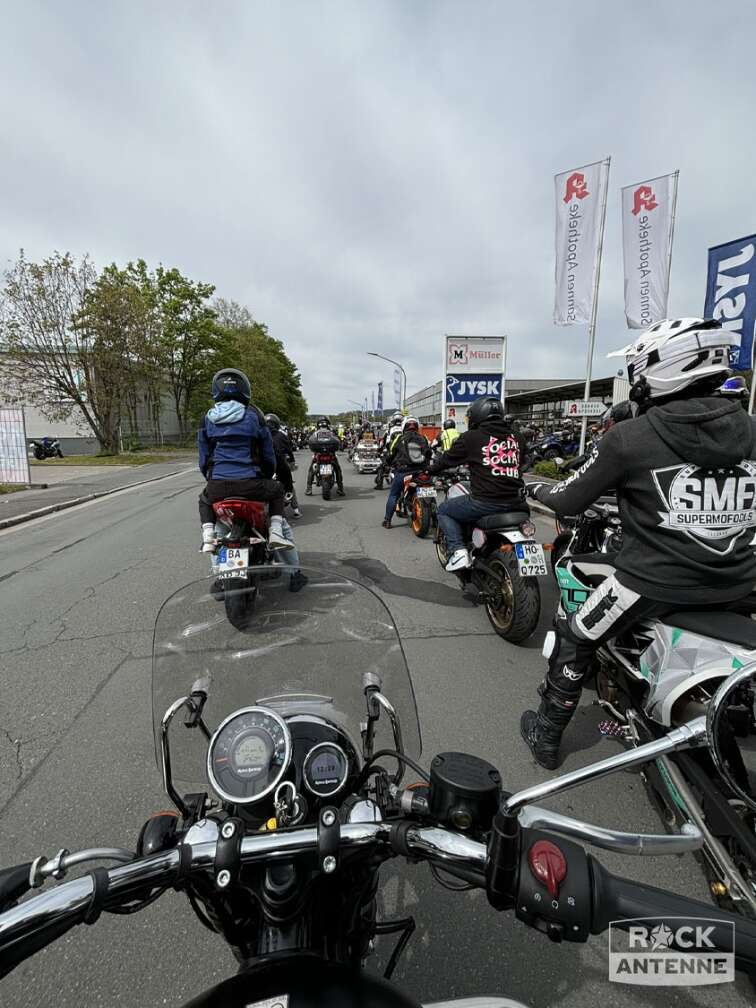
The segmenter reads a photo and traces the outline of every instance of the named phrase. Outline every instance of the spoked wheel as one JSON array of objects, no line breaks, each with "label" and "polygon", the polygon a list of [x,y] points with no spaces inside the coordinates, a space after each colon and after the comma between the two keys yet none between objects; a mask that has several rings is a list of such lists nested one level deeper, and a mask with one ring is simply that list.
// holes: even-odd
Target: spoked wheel
[{"label": "spoked wheel", "polygon": [[248,577],[223,579],[223,597],[227,619],[235,629],[242,631],[248,629],[253,615],[257,596],[257,585],[251,585]]},{"label": "spoked wheel", "polygon": [[511,643],[519,643],[529,638],[536,629],[540,615],[540,589],[536,577],[521,577],[515,560],[511,554],[500,553],[487,559],[493,574],[486,578],[486,590],[489,597],[485,606],[490,623],[497,634]]},{"label": "spoked wheel", "polygon": [[433,514],[431,506],[428,501],[420,499],[415,495],[412,502],[411,523],[412,530],[417,537],[421,538],[425,538],[433,525]]}]

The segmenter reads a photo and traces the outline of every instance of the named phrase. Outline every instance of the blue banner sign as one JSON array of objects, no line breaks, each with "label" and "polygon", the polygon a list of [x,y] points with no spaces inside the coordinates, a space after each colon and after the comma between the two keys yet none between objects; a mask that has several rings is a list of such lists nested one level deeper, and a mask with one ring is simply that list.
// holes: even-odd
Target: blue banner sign
[{"label": "blue banner sign", "polygon": [[446,374],[446,403],[452,405],[470,403],[483,396],[493,396],[498,399],[502,399],[502,373],[496,374]]},{"label": "blue banner sign", "polygon": [[730,366],[736,370],[747,370],[751,368],[756,320],[756,235],[720,245],[709,249],[706,297],[704,313],[706,317],[712,317],[721,321],[722,326],[733,333],[733,343],[730,353]]}]

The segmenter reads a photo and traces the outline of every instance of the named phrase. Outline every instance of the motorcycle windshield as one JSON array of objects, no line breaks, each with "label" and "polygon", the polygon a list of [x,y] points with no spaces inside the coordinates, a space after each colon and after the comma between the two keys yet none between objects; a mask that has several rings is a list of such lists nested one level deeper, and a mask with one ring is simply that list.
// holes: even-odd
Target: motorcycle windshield
[{"label": "motorcycle windshield", "polygon": [[[291,592],[291,568],[279,564],[249,569],[249,588],[218,591],[213,577],[190,583],[168,598],[158,613],[153,640],[153,725],[158,763],[161,767],[161,722],[172,703],[200,688],[208,694],[202,716],[211,734],[233,711],[261,704],[285,716],[311,712],[339,725],[362,754],[361,726],[368,719],[364,687],[366,675],[376,681],[398,716],[405,753],[417,759],[421,753],[421,738],[413,687],[399,635],[388,608],[372,590],[333,571],[302,568],[309,581],[300,591]],[[170,728],[171,777],[180,790],[207,790],[206,762],[207,740],[199,729],[186,729],[186,710],[176,714]],[[374,749],[396,748],[390,719],[384,709],[376,725]]]}]

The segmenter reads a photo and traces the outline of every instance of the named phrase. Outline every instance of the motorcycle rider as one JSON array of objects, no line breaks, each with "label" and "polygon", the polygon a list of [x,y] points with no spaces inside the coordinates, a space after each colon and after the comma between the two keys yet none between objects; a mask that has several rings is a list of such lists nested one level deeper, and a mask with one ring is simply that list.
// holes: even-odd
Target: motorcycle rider
[{"label": "motorcycle rider", "polygon": [[419,422],[416,418],[409,416],[403,422],[403,429],[401,434],[393,440],[386,459],[386,466],[395,466],[395,474],[389,489],[384,519],[382,523],[383,528],[390,529],[392,518],[398,501],[403,491],[404,479],[407,475],[416,473],[425,469],[430,453],[429,443],[419,430]]},{"label": "motorcycle rider", "polygon": [[452,446],[433,462],[428,471],[432,475],[465,464],[470,468],[471,494],[449,498],[438,506],[438,523],[445,536],[450,557],[445,569],[451,572],[471,566],[470,556],[465,544],[463,526],[484,515],[513,510],[522,510],[524,506],[524,485],[521,476],[521,464],[524,457],[524,441],[514,432],[511,421],[505,414],[502,402],[492,395],[474,400],[467,412],[468,430],[453,441]]},{"label": "motorcycle rider", "polygon": [[579,701],[583,681],[597,647],[642,618],[658,618],[681,609],[728,608],[748,596],[756,580],[756,558],[750,545],[756,516],[756,420],[745,413],[739,404],[715,395],[727,373],[731,334],[715,320],[687,318],[658,322],[618,354],[625,354],[632,399],[639,413],[630,423],[615,423],[594,446],[586,461],[569,479],[554,486],[535,483],[527,486],[527,494],[554,509],[558,515],[580,513],[610,488],[616,490],[623,530],[622,545],[615,559],[616,573],[604,581],[571,618],[559,616],[543,650],[549,661],[538,712],[524,712],[520,731],[538,763],[550,770],[556,767],[561,737]]},{"label": "motorcycle rider", "polygon": [[251,404],[251,387],[248,377],[238,369],[228,368],[217,371],[212,380],[211,394],[215,404],[207,413],[198,432],[199,468],[208,483],[199,498],[199,510],[202,527],[203,552],[212,552],[215,540],[215,516],[212,503],[231,497],[267,502],[269,507],[269,546],[273,549],[291,549],[293,544],[283,531],[284,489],[281,483],[271,479],[277,466],[270,432],[266,426],[261,411]]},{"label": "motorcycle rider", "polygon": [[381,455],[381,460],[377,471],[374,482],[377,489],[382,489],[384,479],[388,474],[389,467],[387,463],[387,457],[390,450],[394,443],[401,436],[404,420],[404,416],[399,410],[390,417],[386,430],[379,442],[379,448]]},{"label": "motorcycle rider", "polygon": [[442,452],[447,452],[460,435],[460,433],[456,428],[456,422],[452,419],[446,419],[443,424],[443,429],[434,441],[432,447]]},{"label": "motorcycle rider", "polygon": [[292,471],[289,463],[294,461],[293,447],[288,436],[281,428],[280,418],[275,413],[268,413],[264,417],[266,425],[270,429],[276,461],[276,477],[284,485],[285,499],[291,506],[293,515],[296,519],[302,516],[299,508],[294,485]]},{"label": "motorcycle rider", "polygon": [[[328,441],[328,434],[333,442],[341,446],[341,443],[332,429],[329,418],[325,416],[321,416],[317,422],[316,429],[313,433],[312,438],[322,437],[324,441]],[[343,476],[339,461],[336,455],[337,448],[333,450],[334,458],[333,465],[338,495],[344,497],[345,493],[343,485]],[[312,485],[315,475],[316,462],[314,457],[308,470],[305,494],[309,496],[312,495]],[[324,434],[320,435],[321,430]]]}]

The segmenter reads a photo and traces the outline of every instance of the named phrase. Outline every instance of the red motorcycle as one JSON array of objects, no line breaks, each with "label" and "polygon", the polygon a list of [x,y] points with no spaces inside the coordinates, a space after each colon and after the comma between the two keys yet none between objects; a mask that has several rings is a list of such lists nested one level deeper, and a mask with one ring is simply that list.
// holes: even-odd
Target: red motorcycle
[{"label": "red motorcycle", "polygon": [[254,608],[257,595],[257,577],[249,572],[249,568],[258,568],[272,561],[268,547],[268,519],[267,506],[262,502],[243,499],[225,499],[212,505],[216,515],[216,532],[217,544],[211,556],[212,572],[215,576],[215,594],[218,599],[223,599],[228,620],[239,631],[247,628]]},{"label": "red motorcycle", "polygon": [[314,454],[313,462],[315,483],[322,489],[322,496],[324,500],[330,500],[332,491],[334,486],[335,472],[334,465],[336,457],[334,452],[326,450],[320,450]]}]

